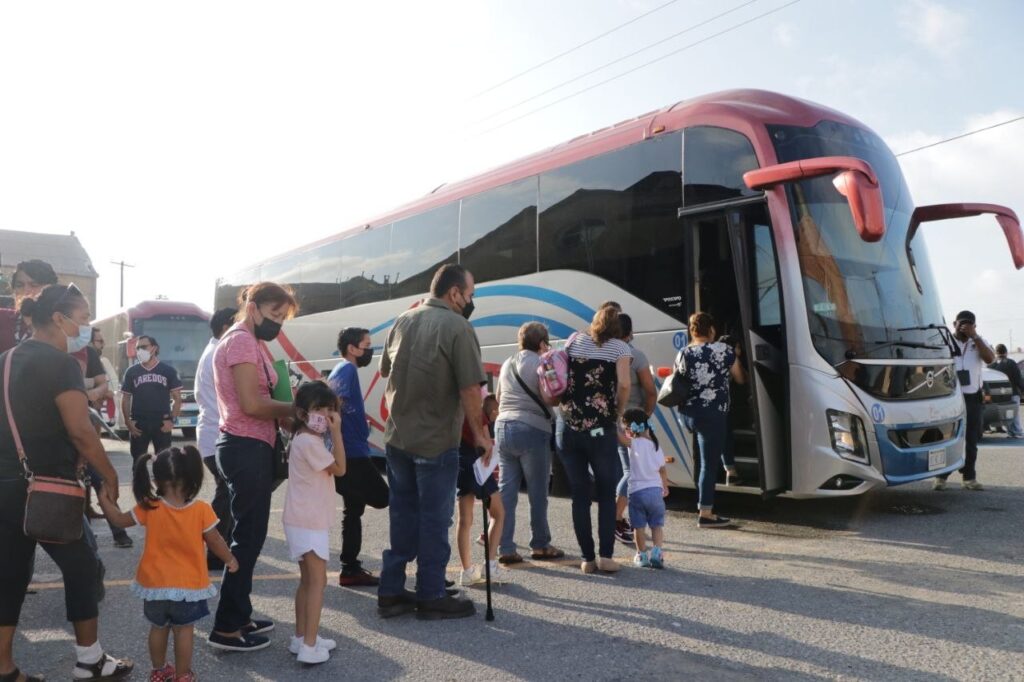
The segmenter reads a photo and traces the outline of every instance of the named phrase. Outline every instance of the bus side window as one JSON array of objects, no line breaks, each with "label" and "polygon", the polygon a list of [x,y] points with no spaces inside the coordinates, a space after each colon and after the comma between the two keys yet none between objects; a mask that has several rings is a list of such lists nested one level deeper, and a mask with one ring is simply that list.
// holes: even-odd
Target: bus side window
[{"label": "bus side window", "polygon": [[775,252],[770,225],[755,224],[753,228],[753,264],[756,295],[755,307],[757,318],[756,322],[759,327],[779,327],[782,322],[778,275],[775,258]]},{"label": "bus side window", "polygon": [[456,263],[458,248],[459,205],[457,201],[394,223],[391,238],[388,261],[388,273],[390,284],[390,298],[427,294],[434,274],[442,264]]},{"label": "bus side window", "polygon": [[536,245],[538,177],[529,178],[502,186],[462,200],[460,224],[459,262],[471,272],[477,282],[481,282],[523,275],[536,271],[537,262]]}]

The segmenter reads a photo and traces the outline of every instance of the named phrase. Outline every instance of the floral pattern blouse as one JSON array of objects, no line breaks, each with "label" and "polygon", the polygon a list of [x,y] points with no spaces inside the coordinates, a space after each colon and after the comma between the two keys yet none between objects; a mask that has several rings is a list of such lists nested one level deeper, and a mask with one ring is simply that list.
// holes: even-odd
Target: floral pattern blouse
[{"label": "floral pattern blouse", "polygon": [[691,390],[684,409],[694,407],[711,409],[728,413],[730,402],[730,369],[736,359],[735,350],[722,342],[711,343],[691,345],[681,351],[686,370],[686,374],[691,383]]},{"label": "floral pattern blouse", "polygon": [[596,428],[614,429],[616,425],[616,394],[618,385],[616,369],[616,362],[621,357],[632,357],[632,352],[627,343],[613,338],[598,346],[586,332],[572,336],[565,349],[569,358],[568,369],[568,381],[562,407],[566,426],[576,432],[586,432]]}]

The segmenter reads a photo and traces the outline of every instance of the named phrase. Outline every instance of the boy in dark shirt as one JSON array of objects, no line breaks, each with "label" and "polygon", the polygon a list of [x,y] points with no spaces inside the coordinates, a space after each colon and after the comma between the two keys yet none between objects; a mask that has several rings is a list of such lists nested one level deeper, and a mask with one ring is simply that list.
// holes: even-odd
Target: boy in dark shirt
[{"label": "boy in dark shirt", "polygon": [[1007,431],[1010,438],[1024,438],[1024,429],[1021,424],[1020,411],[1021,393],[1024,388],[1024,381],[1017,363],[1007,357],[1007,347],[1003,344],[996,344],[995,349],[995,361],[987,366],[990,368],[999,371],[1007,375],[1013,392],[1013,398],[1015,406],[1013,419],[1007,422]]},{"label": "boy in dark shirt", "polygon": [[152,442],[156,453],[171,446],[171,435],[174,420],[179,414],[182,406],[181,389],[182,384],[174,368],[159,360],[159,345],[151,336],[138,336],[136,347],[136,357],[139,362],[126,370],[122,384],[122,408],[130,434],[130,450],[134,461],[147,452]]}]

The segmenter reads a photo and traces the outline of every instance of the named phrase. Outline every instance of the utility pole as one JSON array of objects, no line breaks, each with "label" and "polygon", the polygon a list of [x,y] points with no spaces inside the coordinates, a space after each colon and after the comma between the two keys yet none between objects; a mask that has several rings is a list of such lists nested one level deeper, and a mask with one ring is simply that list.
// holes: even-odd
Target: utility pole
[{"label": "utility pole", "polygon": [[119,265],[120,269],[120,307],[124,308],[124,271],[125,267],[132,268],[136,266],[127,263],[122,260],[120,261],[111,261],[112,264]]}]

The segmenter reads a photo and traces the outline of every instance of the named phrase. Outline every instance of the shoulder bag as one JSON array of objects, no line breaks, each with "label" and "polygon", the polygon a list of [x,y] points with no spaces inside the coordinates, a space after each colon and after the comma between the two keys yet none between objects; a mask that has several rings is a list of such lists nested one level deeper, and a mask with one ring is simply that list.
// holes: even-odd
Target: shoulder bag
[{"label": "shoulder bag", "polygon": [[34,475],[30,469],[27,458],[13,414],[11,405],[10,382],[12,359],[15,349],[11,349],[6,355],[4,363],[4,398],[7,418],[18,455],[28,484],[23,527],[25,535],[41,543],[66,544],[79,540],[82,536],[85,499],[85,487],[81,481],[49,476]]},{"label": "shoulder bag", "polygon": [[[551,411],[548,407],[526,384],[516,368],[515,355],[509,361],[510,369],[514,377],[527,395],[537,404],[546,418],[550,421],[552,417]],[[552,452],[557,450],[556,443],[555,426],[552,422],[549,446]]]},{"label": "shoulder bag", "polygon": [[678,353],[674,366],[674,370],[671,376],[666,379],[658,393],[657,400],[658,404],[667,407],[682,407],[688,399],[691,391],[691,382],[687,375],[683,348]]}]

